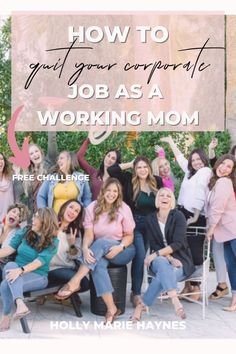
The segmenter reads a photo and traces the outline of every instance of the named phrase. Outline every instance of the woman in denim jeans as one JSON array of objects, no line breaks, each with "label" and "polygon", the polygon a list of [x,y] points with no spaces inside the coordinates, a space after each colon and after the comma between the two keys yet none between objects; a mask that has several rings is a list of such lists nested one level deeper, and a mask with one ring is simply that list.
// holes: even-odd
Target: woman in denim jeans
[{"label": "woman in denim jeans", "polygon": [[154,277],[144,295],[143,300],[138,303],[134,312],[132,321],[140,321],[142,312],[146,310],[146,306],[151,306],[158,295],[166,292],[171,299],[178,317],[185,320],[186,316],[183,307],[180,302],[177,295],[177,282],[191,275],[195,269],[193,263],[191,253],[185,236],[187,225],[184,215],[175,208],[175,198],[173,192],[167,188],[161,188],[157,194],[156,199],[156,203],[157,211],[149,215],[146,222],[146,231],[150,244],[151,254],[146,257],[145,264],[154,273]]},{"label": "woman in denim jeans", "polygon": [[236,207],[235,194],[236,180],[235,176],[236,166],[236,161],[234,156],[230,154],[226,154],[219,158],[215,164],[213,170],[213,175],[209,183],[210,195],[209,193],[207,209],[208,223],[209,228],[207,234],[208,239],[214,238],[217,243],[223,243],[224,249],[224,256],[231,286],[232,296],[231,302],[229,306],[222,309],[231,312],[236,311],[236,216]]},{"label": "woman in denim jeans", "polygon": [[[50,267],[49,278],[50,282],[55,283],[61,282],[62,285],[69,281],[75,274],[78,271],[79,257],[82,251],[81,249],[82,243],[81,235],[82,227],[83,208],[77,200],[72,199],[63,204],[60,210],[58,215],[59,227],[59,231],[57,236],[59,243],[57,253],[52,259],[50,263]],[[83,277],[81,284],[81,292],[89,290],[89,281],[87,277]]]},{"label": "woman in denim jeans", "polygon": [[[130,299],[134,307],[140,301],[141,295],[141,290],[143,279],[143,275],[144,261],[148,247],[148,242],[145,233],[145,223],[147,216],[155,210],[155,196],[159,188],[163,187],[163,182],[161,177],[153,175],[151,164],[148,158],[139,155],[135,160],[129,163],[116,164],[108,168],[109,175],[118,179],[121,183],[123,188],[124,200],[130,207],[132,211],[136,225],[134,235],[135,256],[132,262],[131,273],[132,281],[131,294]],[[133,168],[133,173],[126,171],[124,171],[130,168]]]},{"label": "woman in denim jeans", "polygon": [[41,289],[46,287],[48,283],[48,278],[49,264],[51,259],[57,250],[58,241],[55,236],[58,228],[58,224],[56,215],[52,209],[44,208],[46,209],[39,209],[33,218],[32,226],[23,229],[17,232],[11,241],[10,245],[0,250],[0,257],[5,257],[17,252],[15,262],[8,262],[4,268],[3,273],[3,278],[0,288],[3,305],[3,317],[0,326],[0,331],[7,331],[10,327],[10,323],[11,311],[14,304],[16,305],[16,311],[13,317],[18,320],[30,313],[28,308],[23,301],[23,292]]},{"label": "woman in denim jeans", "polygon": [[83,241],[83,255],[81,258],[81,265],[77,273],[58,293],[56,297],[60,299],[68,298],[74,292],[78,291],[81,286],[81,280],[91,271],[97,295],[102,297],[107,307],[107,310],[105,323],[112,323],[121,312],[114,303],[112,294],[113,289],[108,272],[107,267],[109,263],[123,265],[129,263],[134,256],[135,250],[132,244],[133,238],[133,232],[135,225],[130,208],[122,200],[122,188],[118,180],[113,178],[108,178],[102,187],[97,201],[92,202],[85,210],[85,218],[84,223],[85,233]]}]

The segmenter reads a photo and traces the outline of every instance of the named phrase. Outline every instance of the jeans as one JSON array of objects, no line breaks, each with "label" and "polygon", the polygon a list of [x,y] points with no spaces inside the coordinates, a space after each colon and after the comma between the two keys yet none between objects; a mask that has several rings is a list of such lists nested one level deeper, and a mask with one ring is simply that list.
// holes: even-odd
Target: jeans
[{"label": "jeans", "polygon": [[148,247],[148,242],[145,238],[145,223],[146,217],[144,216],[138,215],[134,215],[134,218],[136,226],[134,232],[134,240],[135,252],[135,256],[132,262],[131,271],[132,285],[131,289],[134,295],[140,295],[141,293],[141,289],[143,280],[144,268],[144,259],[145,259]]},{"label": "jeans", "polygon": [[135,254],[135,249],[134,245],[130,245],[123,251],[113,258],[114,259],[109,260],[105,258],[104,257],[99,260],[96,267],[92,273],[92,276],[97,296],[101,296],[106,293],[112,293],[114,290],[112,286],[108,271],[107,269],[108,265],[125,265],[129,263],[133,258]]},{"label": "jeans", "polygon": [[151,270],[155,275],[150,284],[143,297],[143,301],[145,305],[150,306],[152,305],[156,298],[162,292],[166,292],[177,288],[177,282],[185,279],[186,277],[183,272],[183,267],[176,268],[172,266],[169,262],[166,257],[158,256],[153,261],[151,264]]},{"label": "jeans", "polygon": [[[49,282],[52,284],[56,284],[61,283],[62,285],[68,282],[77,272],[78,268],[59,268],[57,269],[51,270],[48,275]],[[84,292],[88,290],[89,290],[90,286],[89,285],[89,281],[87,277],[84,277],[81,282],[81,287],[79,292]]]},{"label": "jeans", "polygon": [[236,294],[236,239],[235,239],[225,242],[224,243],[224,255],[227,268],[230,282],[232,294]]},{"label": "jeans", "polygon": [[8,315],[10,314],[13,306],[16,299],[19,298],[23,299],[23,292],[27,291],[38,290],[42,289],[47,287],[48,282],[48,278],[33,272],[26,273],[18,277],[15,281],[11,283],[5,279],[6,275],[6,271],[12,269],[19,268],[18,264],[14,262],[8,262],[4,268],[3,273],[3,280],[0,286],[3,305],[3,314]]},{"label": "jeans", "polygon": [[227,272],[226,265],[224,257],[224,247],[223,243],[218,243],[213,237],[212,244],[213,260],[214,262],[216,273],[217,282],[220,283],[225,283],[227,280]]}]

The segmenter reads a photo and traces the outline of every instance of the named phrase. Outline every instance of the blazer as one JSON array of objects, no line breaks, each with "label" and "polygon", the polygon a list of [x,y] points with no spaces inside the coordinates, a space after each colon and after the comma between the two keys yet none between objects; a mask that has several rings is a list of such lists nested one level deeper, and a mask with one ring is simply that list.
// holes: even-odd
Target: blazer
[{"label": "blazer", "polygon": [[[184,216],[181,212],[176,209],[172,209],[169,213],[165,227],[165,236],[167,243],[173,250],[172,256],[182,262],[183,270],[186,277],[190,276],[195,270],[191,253],[187,240],[186,235],[186,231],[187,227],[186,220]],[[154,212],[146,217],[146,236],[150,244],[151,252],[160,250],[165,247],[162,234],[157,217],[157,212]]]},{"label": "blazer", "polygon": [[225,242],[236,238],[236,200],[232,182],[229,177],[222,177],[217,180],[215,185],[210,193],[208,198],[207,209],[208,223],[210,227],[215,227],[214,232],[214,237],[217,242]]},{"label": "blazer", "polygon": [[[120,182],[123,188],[123,199],[126,204],[128,204],[134,214],[135,214],[136,209],[135,207],[135,203],[133,199],[133,194],[132,177],[132,173],[126,171],[122,171],[119,165],[117,164],[110,166],[107,170],[108,174],[112,177],[117,178]],[[162,178],[158,176],[154,176],[156,180],[156,186],[159,190],[162,186],[163,188],[163,183]]]}]

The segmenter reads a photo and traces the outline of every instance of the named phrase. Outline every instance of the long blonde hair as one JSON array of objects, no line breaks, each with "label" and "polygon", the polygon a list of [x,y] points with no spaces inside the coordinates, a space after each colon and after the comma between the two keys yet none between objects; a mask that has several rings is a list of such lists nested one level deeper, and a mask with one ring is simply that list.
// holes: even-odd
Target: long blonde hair
[{"label": "long blonde hair", "polygon": [[145,162],[148,167],[148,174],[146,182],[153,193],[156,194],[158,190],[156,184],[156,180],[154,176],[153,175],[152,169],[150,161],[147,157],[141,156],[139,156],[135,159],[134,164],[134,170],[132,179],[133,193],[133,200],[135,201],[141,189],[140,186],[140,180],[138,176],[137,175],[137,166],[140,161],[141,161]]},{"label": "long blonde hair", "polygon": [[94,209],[94,216],[95,214],[94,221],[95,223],[98,222],[100,215],[106,211],[106,204],[104,195],[107,189],[111,184],[115,184],[117,186],[118,192],[118,196],[117,198],[111,206],[110,210],[108,212],[109,221],[110,223],[116,219],[117,213],[119,208],[121,207],[123,199],[122,191],[122,187],[120,183],[116,178],[111,178],[110,176],[104,183],[101,189],[97,199],[97,202]]}]

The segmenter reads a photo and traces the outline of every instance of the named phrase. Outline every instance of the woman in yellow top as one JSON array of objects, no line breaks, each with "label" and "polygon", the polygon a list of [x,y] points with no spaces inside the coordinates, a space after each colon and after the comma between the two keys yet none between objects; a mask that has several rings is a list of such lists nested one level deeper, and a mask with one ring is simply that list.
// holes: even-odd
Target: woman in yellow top
[{"label": "woman in yellow top", "polygon": [[38,208],[42,208],[47,207],[53,208],[56,213],[58,213],[62,205],[67,201],[71,199],[75,199],[79,201],[85,208],[91,203],[91,194],[89,185],[86,180],[86,176],[81,173],[77,171],[78,165],[77,161],[73,157],[71,153],[67,151],[62,151],[59,155],[56,166],[54,168],[52,174],[47,176],[47,180],[45,180],[39,190],[37,197],[37,204]]}]

